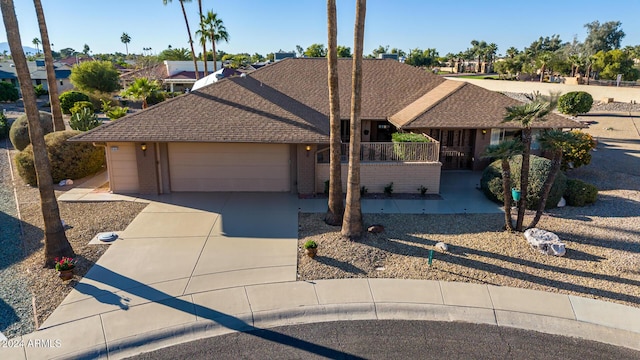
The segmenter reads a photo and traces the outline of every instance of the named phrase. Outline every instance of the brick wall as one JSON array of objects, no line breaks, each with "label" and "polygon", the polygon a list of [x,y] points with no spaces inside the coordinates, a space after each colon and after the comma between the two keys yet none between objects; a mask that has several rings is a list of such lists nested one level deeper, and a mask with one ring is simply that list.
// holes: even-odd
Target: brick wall
[{"label": "brick wall", "polygon": [[311,145],[311,151],[306,151],[306,144],[297,144],[297,190],[299,194],[314,194],[315,166],[315,153],[317,149],[317,145]]},{"label": "brick wall", "polygon": [[137,165],[138,167],[139,189],[139,194],[159,194],[156,161],[156,152],[154,143],[146,143],[147,147],[146,151],[141,151],[141,143],[135,143]]},{"label": "brick wall", "polygon": [[[361,175],[361,185],[366,186],[369,193],[382,193],[385,186],[393,182],[394,193],[418,193],[418,188],[421,186],[428,188],[427,193],[434,194],[439,194],[440,183],[441,163],[384,163],[361,163],[360,173]],[[316,192],[321,194],[324,190],[324,181],[329,180],[329,164],[316,164]],[[342,166],[342,175],[343,191],[346,191],[346,184],[348,173],[348,164],[344,163]]]}]

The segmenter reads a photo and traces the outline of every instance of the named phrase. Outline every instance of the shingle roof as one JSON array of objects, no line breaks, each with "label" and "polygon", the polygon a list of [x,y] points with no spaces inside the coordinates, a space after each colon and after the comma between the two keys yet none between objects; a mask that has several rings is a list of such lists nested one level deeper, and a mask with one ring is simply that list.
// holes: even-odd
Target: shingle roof
[{"label": "shingle roof", "polygon": [[[74,137],[73,140],[82,141],[235,142],[299,143],[326,143],[329,139],[327,68],[326,59],[286,59],[262,68],[244,76],[225,79]],[[516,128],[516,124],[502,123],[506,107],[520,103],[504,95],[469,84],[450,86],[448,81],[421,69],[390,60],[363,60],[362,119],[385,120],[402,113],[402,124],[405,129],[431,127],[464,128]],[[350,112],[351,80],[351,59],[340,59],[338,63],[341,118],[348,119]],[[557,115],[550,115],[548,121],[539,125],[547,127],[581,127],[578,123]],[[429,93],[437,100],[429,99]]]},{"label": "shingle roof", "polygon": [[[521,128],[516,122],[503,122],[507,107],[521,104],[523,103],[505,95],[476,86],[465,82],[464,85],[458,88],[443,99],[435,106],[430,108],[403,127],[404,129],[427,128]],[[537,121],[533,123],[532,128],[581,128],[586,126],[580,123],[551,112],[543,121]]]},{"label": "shingle roof", "polygon": [[235,142],[258,143],[328,143],[329,128],[324,116],[305,105],[297,102],[251,78],[237,77],[222,80],[214,84],[167,101],[74,137],[73,141],[137,141],[176,142]]}]

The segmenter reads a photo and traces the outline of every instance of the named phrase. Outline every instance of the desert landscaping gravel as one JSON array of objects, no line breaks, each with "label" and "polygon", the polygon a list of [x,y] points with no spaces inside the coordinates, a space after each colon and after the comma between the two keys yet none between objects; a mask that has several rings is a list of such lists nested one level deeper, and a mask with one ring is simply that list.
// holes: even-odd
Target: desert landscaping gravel
[{"label": "desert landscaping gravel", "polygon": [[[362,240],[355,242],[342,239],[337,228],[323,224],[322,214],[299,214],[299,247],[309,239],[318,242],[318,257],[310,260],[300,248],[298,262],[299,280],[359,277],[425,279],[468,282],[533,289],[588,297],[640,307],[640,135],[637,130],[640,125],[640,118],[590,116],[584,118],[592,122],[588,131],[600,140],[589,166],[570,171],[568,175],[594,184],[600,188],[598,200],[595,204],[584,207],[567,207],[550,210],[543,217],[538,227],[554,232],[567,244],[566,257],[555,257],[543,255],[531,249],[521,234],[504,232],[503,214],[413,215],[391,214],[364,214],[365,225],[382,224],[386,230],[380,234],[369,234]],[[428,265],[429,252],[440,240],[450,246],[447,254],[435,251],[432,266]]]}]

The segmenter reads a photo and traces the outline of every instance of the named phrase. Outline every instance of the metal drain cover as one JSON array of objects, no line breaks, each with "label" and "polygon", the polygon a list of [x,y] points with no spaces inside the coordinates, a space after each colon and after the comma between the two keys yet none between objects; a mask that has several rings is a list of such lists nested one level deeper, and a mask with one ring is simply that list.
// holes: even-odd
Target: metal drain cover
[{"label": "metal drain cover", "polygon": [[99,240],[103,242],[111,242],[117,239],[118,237],[118,235],[116,233],[112,232],[108,233],[102,233],[97,236],[98,240]]}]

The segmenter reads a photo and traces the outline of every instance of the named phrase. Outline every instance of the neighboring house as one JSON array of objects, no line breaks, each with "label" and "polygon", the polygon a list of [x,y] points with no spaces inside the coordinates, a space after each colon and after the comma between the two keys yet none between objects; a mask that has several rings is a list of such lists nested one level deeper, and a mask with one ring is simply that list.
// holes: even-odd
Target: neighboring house
[{"label": "neighboring house", "polygon": [[[123,88],[125,88],[133,82],[136,78],[145,77],[151,80],[156,80],[163,84],[164,88],[168,91],[175,92],[184,92],[191,89],[196,81],[196,75],[193,61],[172,61],[166,60],[161,63],[124,73],[120,77]],[[198,61],[198,78],[204,78],[204,61]],[[214,61],[208,61],[207,64],[209,72],[212,73],[214,68]],[[221,61],[217,61],[217,68],[222,70],[223,66]]]},{"label": "neighboring house", "polygon": [[[283,60],[241,77],[231,77],[76,136],[71,141],[92,142],[105,145],[111,190],[118,193],[165,193],[187,191],[269,191],[305,194],[321,193],[328,178],[329,108],[326,59],[296,58]],[[517,100],[467,83],[447,80],[420,69],[391,60],[368,59],[363,61],[361,183],[372,192],[381,192],[387,183],[394,182],[394,191],[413,193],[421,186],[427,187],[430,193],[439,193],[441,168],[462,169],[481,169],[489,162],[479,157],[491,140],[498,141],[521,128],[515,123],[502,123],[505,107],[520,104]],[[352,63],[350,59],[338,60],[343,147],[343,182],[347,176],[346,150],[348,145]],[[411,131],[430,137],[431,142],[396,144],[390,143],[394,131]],[[533,124],[535,128],[577,128],[583,126],[572,120],[553,114],[545,122]]]},{"label": "neighboring house", "polygon": [[[37,61],[27,62],[33,86],[42,84],[45,89],[48,89],[48,84],[44,60],[35,60]],[[60,93],[73,88],[70,79],[71,69],[65,65],[55,62],[54,67],[55,75],[58,82],[58,90]],[[20,92],[16,70],[13,61],[0,61],[0,80],[12,83]]]}]

